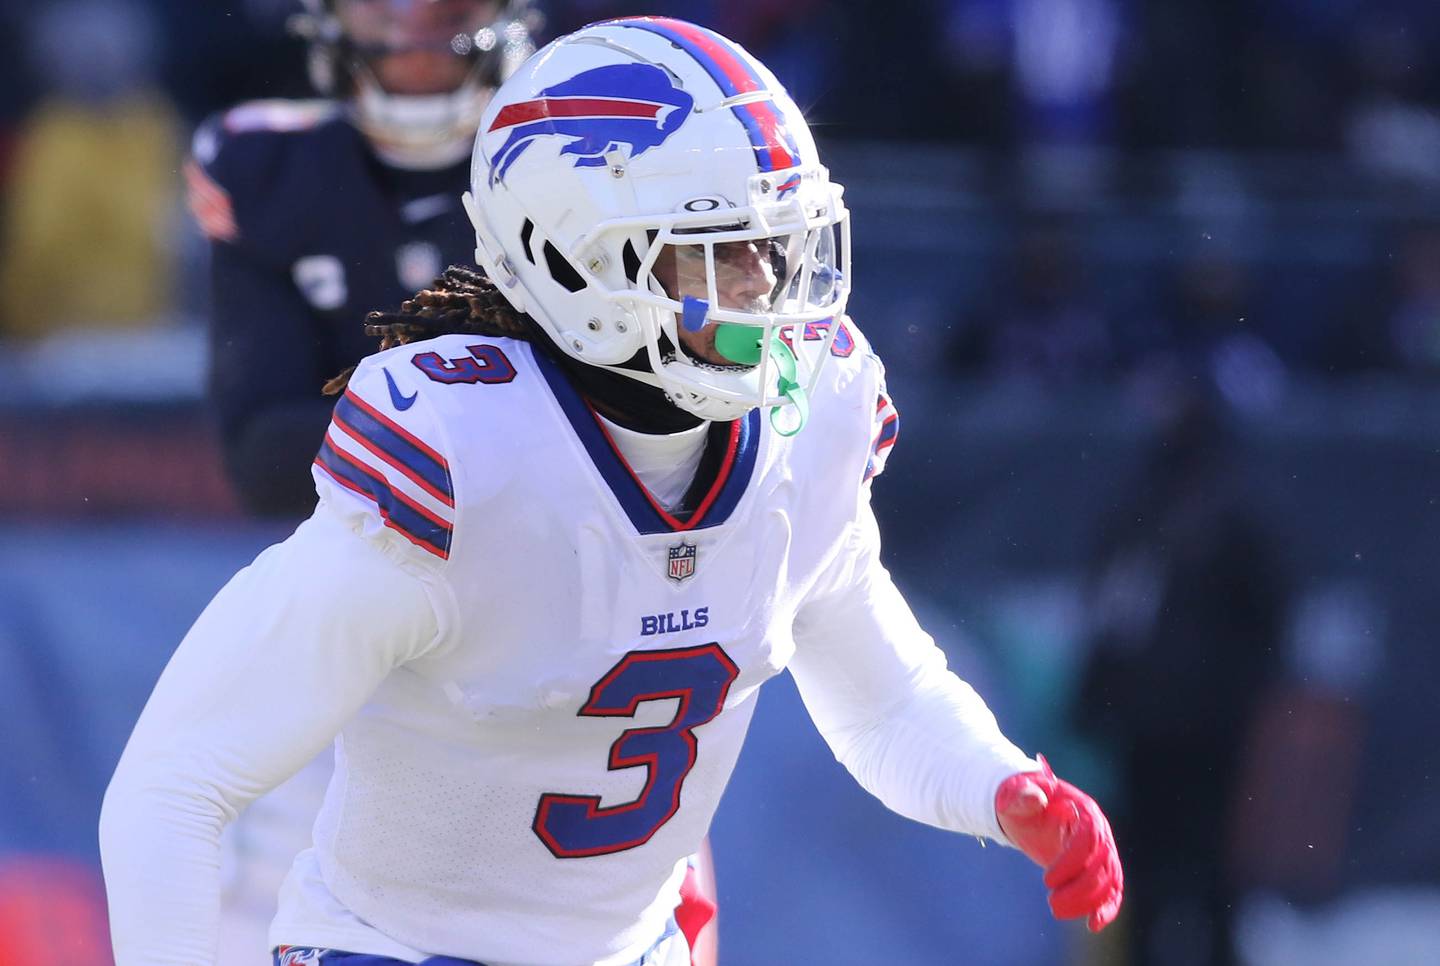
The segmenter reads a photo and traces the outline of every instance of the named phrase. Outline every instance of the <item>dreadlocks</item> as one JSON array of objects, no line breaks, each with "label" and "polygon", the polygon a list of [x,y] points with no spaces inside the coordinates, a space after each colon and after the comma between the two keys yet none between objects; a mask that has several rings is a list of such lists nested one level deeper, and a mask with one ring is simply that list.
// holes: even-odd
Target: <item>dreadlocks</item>
[{"label": "dreadlocks", "polygon": [[[432,288],[422,290],[402,304],[397,312],[372,311],[365,318],[365,333],[381,339],[379,350],[451,333],[466,333],[526,340],[531,338],[534,330],[528,317],[515,311],[492,282],[479,272],[460,266],[451,265],[435,281]],[[344,390],[355,368],[351,366],[324,384],[323,393],[336,396]]]},{"label": "dreadlocks", "polygon": [[[380,350],[446,334],[459,333],[512,338],[530,342],[562,368],[573,385],[598,411],[627,428],[650,433],[673,433],[699,425],[700,419],[671,404],[662,390],[601,366],[588,365],[563,353],[528,315],[515,311],[491,280],[475,270],[452,265],[428,288],[405,301],[397,312],[370,312],[366,318],[366,333],[381,338]],[[334,396],[344,391],[356,367],[352,366],[325,384],[323,393]],[[632,360],[617,367],[648,371],[643,349]]]}]

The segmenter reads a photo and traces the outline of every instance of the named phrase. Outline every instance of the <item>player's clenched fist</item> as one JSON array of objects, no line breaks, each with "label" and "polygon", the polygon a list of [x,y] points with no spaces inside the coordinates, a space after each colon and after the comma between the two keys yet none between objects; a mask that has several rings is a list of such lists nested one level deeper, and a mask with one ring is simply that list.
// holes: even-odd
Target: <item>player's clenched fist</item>
[{"label": "player's clenched fist", "polygon": [[1096,802],[1088,794],[1057,778],[1042,755],[1039,759],[1043,771],[1018,773],[1006,779],[998,789],[994,806],[1002,829],[1012,843],[1045,870],[1044,883],[1050,891],[1049,903],[1055,917],[1062,919],[1086,917],[1088,928],[1096,933],[1115,919],[1123,898],[1123,873],[1110,824]]}]

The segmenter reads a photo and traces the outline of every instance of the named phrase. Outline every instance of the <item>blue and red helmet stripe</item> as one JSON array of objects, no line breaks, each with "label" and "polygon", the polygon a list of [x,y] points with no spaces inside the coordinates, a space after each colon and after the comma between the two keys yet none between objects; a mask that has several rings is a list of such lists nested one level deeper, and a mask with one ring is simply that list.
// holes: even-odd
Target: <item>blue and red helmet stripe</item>
[{"label": "blue and red helmet stripe", "polygon": [[619,118],[632,117],[655,118],[669,106],[661,103],[601,97],[560,97],[542,97],[510,104],[501,109],[487,130],[491,132],[520,124],[548,118],[581,117],[610,117]]},{"label": "blue and red helmet stripe", "polygon": [[[691,55],[709,74],[726,97],[771,90],[733,43],[715,32],[681,20],[658,17],[636,17],[610,21],[615,25],[646,30],[666,38]],[[771,100],[757,100],[732,107],[732,111],[747,129],[760,171],[779,171],[798,166],[802,160],[798,144],[786,126],[784,118]]]}]

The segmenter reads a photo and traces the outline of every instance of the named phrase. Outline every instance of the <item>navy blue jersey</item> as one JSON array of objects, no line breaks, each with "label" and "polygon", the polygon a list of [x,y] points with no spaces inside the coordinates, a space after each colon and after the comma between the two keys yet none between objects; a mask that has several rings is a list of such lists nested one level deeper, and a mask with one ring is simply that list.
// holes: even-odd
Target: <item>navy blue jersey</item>
[{"label": "navy blue jersey", "polygon": [[187,176],[191,207],[212,244],[212,397],[219,415],[228,470],[245,503],[256,512],[305,514],[315,503],[309,467],[327,426],[333,402],[320,395],[323,382],[376,349],[375,340],[362,332],[367,311],[394,308],[452,263],[470,264],[475,241],[459,200],[468,180],[468,161],[437,171],[404,171],[384,165],[334,101],[276,101],[245,103],[207,122],[197,133]]}]

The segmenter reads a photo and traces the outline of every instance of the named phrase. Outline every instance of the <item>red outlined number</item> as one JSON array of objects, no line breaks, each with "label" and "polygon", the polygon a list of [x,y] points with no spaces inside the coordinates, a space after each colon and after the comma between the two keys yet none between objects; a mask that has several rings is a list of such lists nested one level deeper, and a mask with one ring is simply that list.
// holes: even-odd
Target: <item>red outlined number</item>
[{"label": "red outlined number", "polygon": [[531,828],[556,858],[578,858],[615,853],[643,845],[677,812],[682,785],[695,763],[699,747],[694,730],[717,717],[739,669],[718,643],[683,648],[630,652],[595,684],[579,716],[633,717],[642,702],[678,698],[677,711],[668,726],[626,729],[611,746],[608,769],[643,767],[648,771],[645,786],[636,800],[608,807],[600,807],[600,795],[546,792],[540,798]]},{"label": "red outlined number", "polygon": [[432,380],[447,384],[501,384],[511,382],[516,376],[516,369],[500,347],[490,344],[477,344],[466,347],[470,355],[466,357],[447,359],[434,352],[419,353],[412,357],[412,363]]}]

